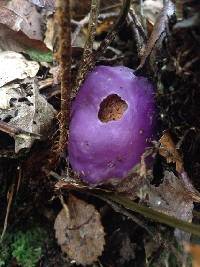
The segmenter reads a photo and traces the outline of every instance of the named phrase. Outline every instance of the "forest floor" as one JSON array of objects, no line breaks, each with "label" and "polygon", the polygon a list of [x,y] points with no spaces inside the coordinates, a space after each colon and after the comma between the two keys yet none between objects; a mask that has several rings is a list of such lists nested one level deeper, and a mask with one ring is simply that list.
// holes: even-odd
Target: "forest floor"
[{"label": "forest floor", "polygon": [[[98,267],[173,267],[186,266],[200,267],[200,182],[200,58],[199,50],[200,42],[200,4],[198,0],[186,1],[146,0],[142,1],[120,0],[86,0],[82,1],[42,0],[1,0],[0,5],[0,234],[0,266],[43,267],[89,266]],[[116,66],[125,66],[131,69],[136,76],[146,77],[154,86],[156,102],[156,132],[151,144],[141,156],[141,160],[122,180],[112,179],[103,184],[92,185],[84,182],[78,174],[71,167],[68,156],[68,131],[71,117],[70,108],[82,84],[90,71],[97,65]],[[153,164],[148,164],[148,156],[153,157]]]}]

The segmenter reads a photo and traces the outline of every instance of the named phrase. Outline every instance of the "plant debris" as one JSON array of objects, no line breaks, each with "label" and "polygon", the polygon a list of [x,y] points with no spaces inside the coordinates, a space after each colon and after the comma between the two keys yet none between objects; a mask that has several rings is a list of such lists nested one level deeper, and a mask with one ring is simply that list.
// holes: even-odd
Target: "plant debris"
[{"label": "plant debris", "polygon": [[191,254],[192,256],[192,263],[193,265],[191,266],[195,267],[199,267],[200,265],[200,248],[199,244],[185,244],[185,251]]},{"label": "plant debris", "polygon": [[[29,77],[31,78],[35,77],[39,69],[39,65],[37,62],[31,61],[26,60],[21,54],[10,51],[6,51],[4,52],[0,52],[0,87],[14,80],[19,79],[24,79]],[[14,70],[13,66],[15,66]],[[2,100],[5,101],[5,99]]]},{"label": "plant debris", "polygon": [[[152,185],[148,188],[144,198],[147,199],[147,203],[152,207],[157,210],[167,214],[186,221],[191,222],[194,215],[192,214],[194,206],[193,203],[194,202],[200,201],[200,195],[192,186],[192,184],[190,189],[188,189],[188,185],[185,185],[183,180],[177,177],[171,172],[165,171],[163,183],[156,187]],[[184,238],[184,235],[178,230],[176,230],[175,233],[177,237],[180,240]],[[187,240],[181,240],[184,241],[189,241]],[[176,199],[176,201],[173,200]]]},{"label": "plant debris", "polygon": [[[46,139],[52,126],[52,122],[56,114],[56,112],[52,106],[46,101],[44,97],[39,94],[38,87],[34,79],[29,79],[20,84],[14,83],[7,85],[0,88],[0,97],[3,101],[0,102],[0,119],[4,121],[9,119],[9,123],[13,124],[22,130],[24,130],[14,136],[15,142],[15,153],[17,153],[23,148],[30,148],[34,141],[38,134],[43,138]],[[29,131],[30,135],[27,134]]]},{"label": "plant debris", "polygon": [[48,52],[49,50],[43,42],[42,23],[42,18],[41,14],[37,11],[36,7],[28,1],[24,0],[13,0],[6,3],[0,3],[0,48],[3,50],[10,50],[18,52],[23,52],[28,53],[29,49],[33,50],[34,49],[45,52]]},{"label": "plant debris", "polygon": [[162,11],[159,15],[155,23],[153,30],[149,39],[143,51],[144,51],[141,58],[140,64],[138,67],[138,69],[142,68],[146,61],[146,60],[150,55],[152,51],[156,46],[157,44],[162,42],[162,41],[166,35],[166,28],[168,24],[169,19],[174,13],[175,12],[174,5],[171,1],[172,0],[167,0],[165,5]]},{"label": "plant debris", "polygon": [[[200,156],[200,111],[199,107],[200,91],[199,53],[200,33],[200,4],[198,0],[187,1],[175,0],[145,0],[139,1],[123,0],[18,0],[0,0],[0,201],[1,205],[0,228],[3,237],[0,246],[0,266],[41,267],[72,267],[89,265],[93,267],[123,267],[142,266],[199,267],[200,207]],[[123,180],[108,179],[105,184],[90,185],[81,180],[81,174],[72,169],[68,147],[69,124],[73,115],[77,110],[70,109],[82,85],[91,70],[104,64],[107,69],[119,66],[128,67],[138,79],[145,77],[155,86],[156,126],[150,144],[139,158],[137,166],[131,166]],[[110,124],[111,114],[106,119],[105,109],[109,114],[116,99],[107,98],[95,114],[105,125]],[[121,121],[121,112],[125,115],[129,107],[124,106],[122,96],[115,111],[120,113],[115,119]],[[116,133],[114,131],[106,148],[100,145],[100,149],[108,150]],[[118,85],[117,81],[109,86],[112,95]],[[100,83],[98,74],[91,90],[99,89],[95,86]],[[117,147],[128,143],[126,139],[120,138]],[[104,137],[95,135],[93,140],[97,144]],[[88,128],[83,119],[81,133]],[[77,161],[81,154],[75,150],[75,157]],[[134,155],[135,151],[130,149],[130,155]],[[138,134],[142,134],[145,129],[140,129]],[[88,157],[95,156],[92,150]]]},{"label": "plant debris", "polygon": [[77,263],[84,265],[92,264],[93,262],[97,261],[98,258],[102,253],[105,242],[104,237],[105,234],[100,219],[100,215],[93,205],[89,204],[84,201],[79,199],[72,195],[70,195],[68,201],[58,215],[55,222],[56,237],[61,248],[63,252],[67,253],[67,255]]},{"label": "plant debris", "polygon": [[159,151],[160,155],[166,158],[167,162],[167,163],[171,163],[171,162],[176,164],[176,171],[180,173],[183,171],[183,160],[175,145],[169,132],[165,132],[162,136],[159,141],[160,142],[160,146]]}]

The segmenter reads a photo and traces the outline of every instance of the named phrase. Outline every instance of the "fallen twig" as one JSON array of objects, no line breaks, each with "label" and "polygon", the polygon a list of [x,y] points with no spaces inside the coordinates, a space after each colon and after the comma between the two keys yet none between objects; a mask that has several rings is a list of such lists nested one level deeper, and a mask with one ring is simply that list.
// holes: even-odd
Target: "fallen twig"
[{"label": "fallen twig", "polygon": [[138,54],[140,54],[141,50],[146,42],[147,41],[147,37],[144,29],[138,17],[133,8],[130,8],[130,10],[128,16],[128,21],[132,27],[131,28],[133,32],[135,38]]},{"label": "fallen twig", "polygon": [[57,36],[58,48],[57,52],[55,53],[55,57],[59,64],[60,68],[61,92],[61,111],[59,115],[59,128],[60,132],[58,148],[56,152],[56,156],[57,160],[58,160],[65,150],[66,145],[68,138],[68,129],[70,113],[70,106],[71,84],[71,23],[70,0],[57,0],[56,5],[55,24],[57,24],[58,32]]},{"label": "fallen twig", "polygon": [[21,134],[23,134],[31,136],[37,138],[35,139],[40,139],[41,135],[39,134],[34,133],[26,131],[9,123],[5,122],[1,120],[0,121],[0,131],[1,131],[10,135],[11,136],[15,136]]}]

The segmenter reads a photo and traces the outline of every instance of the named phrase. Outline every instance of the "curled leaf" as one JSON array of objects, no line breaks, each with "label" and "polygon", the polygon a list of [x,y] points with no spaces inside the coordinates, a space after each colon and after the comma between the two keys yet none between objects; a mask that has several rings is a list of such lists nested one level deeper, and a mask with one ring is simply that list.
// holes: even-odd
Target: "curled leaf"
[{"label": "curled leaf", "polygon": [[165,132],[161,138],[160,137],[159,143],[160,141],[160,146],[159,151],[160,155],[164,157],[167,161],[169,163],[174,163],[176,164],[176,168],[177,172],[181,173],[183,170],[183,162],[182,158],[175,145],[169,132]]},{"label": "curled leaf", "polygon": [[165,5],[157,19],[150,37],[144,49],[144,52],[141,58],[140,65],[139,63],[138,69],[142,68],[144,65],[146,61],[146,60],[150,55],[155,46],[159,39],[164,38],[165,36],[166,27],[168,23],[169,17],[171,17],[174,13],[174,4],[169,0],[167,0]]}]

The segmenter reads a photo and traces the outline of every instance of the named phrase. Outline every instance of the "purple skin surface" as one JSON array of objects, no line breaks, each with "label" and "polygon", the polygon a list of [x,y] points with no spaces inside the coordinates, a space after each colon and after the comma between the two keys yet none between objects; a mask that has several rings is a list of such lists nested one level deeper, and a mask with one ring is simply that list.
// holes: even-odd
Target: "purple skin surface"
[{"label": "purple skin surface", "polygon": [[[152,85],[145,77],[136,77],[131,69],[121,66],[114,67],[106,66],[98,66],[88,75],[84,83],[81,87],[73,103],[72,108],[69,136],[69,159],[73,169],[77,172],[84,181],[90,184],[98,184],[104,182],[110,178],[122,179],[136,164],[140,162],[141,156],[150,143],[150,139],[153,135],[155,126],[155,107],[154,90]],[[100,104],[105,98],[112,94],[117,94],[120,98],[126,102],[128,106],[121,119],[107,122],[102,122],[98,117],[98,113],[100,108]]]}]

